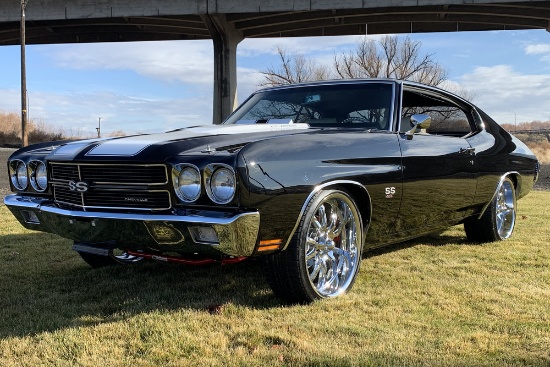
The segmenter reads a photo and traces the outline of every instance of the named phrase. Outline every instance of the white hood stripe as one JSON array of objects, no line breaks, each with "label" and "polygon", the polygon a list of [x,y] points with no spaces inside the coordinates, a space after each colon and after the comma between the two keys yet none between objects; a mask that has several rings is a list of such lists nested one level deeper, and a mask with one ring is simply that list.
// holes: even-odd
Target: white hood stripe
[{"label": "white hood stripe", "polygon": [[232,135],[237,134],[293,130],[309,129],[308,124],[257,124],[255,125],[210,125],[193,127],[173,132],[138,136],[109,140],[102,143],[85,154],[88,156],[135,156],[151,145],[157,144],[164,141],[179,140],[204,136],[221,135],[228,134]]}]

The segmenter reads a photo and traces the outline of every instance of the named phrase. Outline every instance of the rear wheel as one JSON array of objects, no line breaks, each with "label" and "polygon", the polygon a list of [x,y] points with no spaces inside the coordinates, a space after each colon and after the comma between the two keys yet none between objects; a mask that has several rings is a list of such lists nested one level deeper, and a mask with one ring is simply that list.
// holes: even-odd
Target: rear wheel
[{"label": "rear wheel", "polygon": [[498,189],[496,194],[484,213],[481,218],[473,217],[467,219],[464,224],[464,228],[468,239],[474,242],[490,242],[507,239],[512,235],[515,226],[516,216],[516,196],[514,184],[509,178],[505,178]]},{"label": "rear wheel", "polygon": [[352,286],[355,280],[359,269],[362,253],[362,223],[360,213],[354,201],[346,192],[338,190],[327,190],[320,192],[312,198],[306,208],[304,215],[292,240],[287,249],[280,253],[268,256],[265,263],[266,277],[271,287],[276,295],[290,302],[297,303],[307,303],[319,299],[336,297],[348,291]]},{"label": "rear wheel", "polygon": [[132,264],[144,259],[141,257],[130,255],[122,250],[114,249],[115,250],[110,250],[107,256],[100,255],[79,251],[77,251],[78,253],[85,262],[94,268],[109,266],[120,264]]}]

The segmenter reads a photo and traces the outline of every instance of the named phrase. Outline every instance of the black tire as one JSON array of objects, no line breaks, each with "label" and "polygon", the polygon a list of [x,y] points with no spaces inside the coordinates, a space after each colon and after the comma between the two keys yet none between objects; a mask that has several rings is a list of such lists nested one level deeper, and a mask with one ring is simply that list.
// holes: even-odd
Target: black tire
[{"label": "black tire", "polygon": [[323,190],[316,194],[309,202],[295,234],[286,250],[266,257],[264,265],[267,280],[275,294],[279,297],[291,303],[308,303],[319,299],[336,297],[350,290],[355,280],[359,270],[362,255],[363,243],[363,226],[360,213],[353,199],[345,192],[338,190]]},{"label": "black tire", "polygon": [[468,218],[464,223],[464,227],[468,240],[480,243],[491,242],[508,239],[512,234],[514,229],[516,218],[516,195],[514,185],[510,178],[505,178],[499,186],[495,195],[483,215],[479,219],[477,216]]},{"label": "black tire", "polygon": [[125,252],[118,254],[113,250],[109,250],[108,256],[99,255],[85,252],[77,251],[83,260],[89,265],[94,268],[124,264],[132,264],[137,262],[143,259],[143,258],[130,255]]}]

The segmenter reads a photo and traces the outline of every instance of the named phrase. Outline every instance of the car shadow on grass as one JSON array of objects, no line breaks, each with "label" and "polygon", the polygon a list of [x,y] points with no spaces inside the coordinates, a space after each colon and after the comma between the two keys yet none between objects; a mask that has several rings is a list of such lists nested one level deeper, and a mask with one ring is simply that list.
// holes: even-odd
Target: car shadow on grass
[{"label": "car shadow on grass", "polygon": [[[0,236],[0,306],[4,320],[0,325],[0,338],[22,336],[54,331],[69,327],[91,326],[107,322],[112,322],[149,312],[191,310],[215,314],[228,305],[259,309],[278,307],[286,305],[274,295],[265,280],[260,259],[250,259],[240,263],[226,265],[188,266],[151,260],[144,260],[135,264],[115,266],[93,269],[82,260],[77,253],[71,250],[72,242],[54,235],[36,232],[18,235],[11,234]],[[465,237],[442,234],[428,236],[402,243],[372,250],[363,255],[365,259],[419,245],[443,246],[449,244],[469,244]]]},{"label": "car shadow on grass", "polygon": [[460,245],[470,245],[477,246],[480,244],[469,241],[464,234],[456,235],[440,232],[427,235],[407,241],[369,250],[364,254],[363,259],[366,259],[405,249],[411,248],[419,245],[439,247],[437,246]]},{"label": "car shadow on grass", "polygon": [[93,269],[81,260],[77,253],[70,250],[71,242],[50,234],[34,233],[33,234],[0,236],[0,295],[0,307],[4,320],[0,325],[0,338],[28,335],[70,327],[77,327],[116,321],[144,313],[161,310],[166,311],[191,310],[217,313],[220,307],[231,305],[260,309],[281,306],[281,301],[274,296],[264,278],[261,261],[251,259],[235,264],[226,265],[188,266],[151,260],[144,260],[135,264],[115,266]]}]

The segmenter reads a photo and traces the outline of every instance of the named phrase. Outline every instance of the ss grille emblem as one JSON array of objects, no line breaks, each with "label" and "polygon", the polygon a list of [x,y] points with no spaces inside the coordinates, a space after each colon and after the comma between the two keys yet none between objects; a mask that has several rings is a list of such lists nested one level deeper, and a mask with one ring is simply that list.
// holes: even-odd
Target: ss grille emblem
[{"label": "ss grille emblem", "polygon": [[69,188],[71,191],[84,192],[88,191],[89,187],[88,183],[87,183],[83,181],[75,181],[71,180],[70,182],[69,180]]}]

